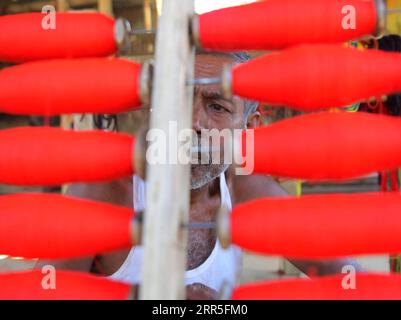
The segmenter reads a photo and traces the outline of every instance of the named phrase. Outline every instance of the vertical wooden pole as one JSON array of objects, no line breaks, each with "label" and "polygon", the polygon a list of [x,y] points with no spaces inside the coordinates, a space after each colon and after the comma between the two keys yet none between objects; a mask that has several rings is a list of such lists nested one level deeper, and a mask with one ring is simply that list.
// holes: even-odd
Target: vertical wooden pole
[{"label": "vertical wooden pole", "polygon": [[[73,118],[74,120],[74,129],[77,130],[93,130],[95,129],[95,125],[94,121],[93,116],[92,114],[74,114]],[[98,0],[98,11],[107,15],[112,16],[113,16],[113,11],[112,0]]]},{"label": "vertical wooden pole", "polygon": [[150,0],[144,0],[143,10],[144,14],[144,28],[148,30],[151,29],[152,29],[152,16],[151,5]]},{"label": "vertical wooden pole", "polygon": [[[69,129],[73,121],[73,117],[70,115],[61,115],[60,120],[60,124],[62,128]],[[57,8],[57,12],[65,12],[69,10],[69,5],[68,0],[57,0],[56,3]]]},{"label": "vertical wooden pole", "polygon": [[[71,126],[73,122],[73,117],[70,115],[61,115],[60,120],[60,126],[65,129],[70,129]],[[56,2],[57,8],[57,12],[64,12],[69,10],[69,5],[68,0],[57,0]]]},{"label": "vertical wooden pole", "polygon": [[57,0],[56,3],[57,7],[57,11],[60,12],[64,12],[69,10],[69,5],[68,0]]},{"label": "vertical wooden pole", "polygon": [[[148,164],[147,175],[147,200],[144,225],[144,256],[140,299],[185,299],[184,275],[186,267],[186,252],[187,232],[180,228],[181,223],[188,221],[190,186],[190,165],[176,164]],[[189,23],[190,17],[194,12],[193,0],[168,0],[163,2],[162,14],[159,21],[156,42],[156,61],[153,87],[150,129],[160,129],[169,137],[169,122],[173,121],[177,123],[178,130],[191,128],[193,93],[193,88],[186,85],[186,80],[193,78],[194,60],[194,48],[190,45],[189,34]]]},{"label": "vertical wooden pole", "polygon": [[112,16],[113,16],[113,9],[112,0],[98,0],[98,11],[107,15]]},{"label": "vertical wooden pole", "polygon": [[[74,119],[72,115],[61,115],[60,118],[60,124],[61,128],[66,129],[70,129],[73,125]],[[68,0],[58,0],[56,1],[57,11],[60,12],[65,12],[69,10],[70,9]],[[65,194],[67,190],[69,185],[64,183],[61,187],[61,194]]]}]

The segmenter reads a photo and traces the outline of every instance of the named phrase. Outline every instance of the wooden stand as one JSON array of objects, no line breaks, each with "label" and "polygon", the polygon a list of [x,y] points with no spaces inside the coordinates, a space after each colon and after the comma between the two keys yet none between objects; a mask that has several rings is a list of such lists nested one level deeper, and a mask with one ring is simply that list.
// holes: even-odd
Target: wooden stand
[{"label": "wooden stand", "polygon": [[[147,176],[147,198],[144,231],[144,258],[141,289],[140,290],[140,299],[181,299],[185,298],[184,274],[186,269],[186,252],[187,232],[180,227],[181,223],[186,223],[188,219],[190,188],[190,165],[170,164],[148,165]],[[169,121],[176,121],[179,130],[186,128],[191,128],[193,91],[193,87],[186,85],[186,80],[193,78],[194,60],[194,48],[190,45],[189,32],[189,20],[194,11],[193,0],[171,0],[163,2],[162,14],[159,21],[156,43],[155,73],[154,77],[150,129],[162,129],[168,137]]]}]

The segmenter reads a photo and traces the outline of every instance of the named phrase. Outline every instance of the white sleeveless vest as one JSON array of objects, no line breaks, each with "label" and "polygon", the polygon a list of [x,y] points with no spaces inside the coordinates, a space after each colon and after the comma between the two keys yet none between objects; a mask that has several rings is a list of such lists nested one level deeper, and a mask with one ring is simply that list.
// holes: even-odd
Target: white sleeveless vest
[{"label": "white sleeveless vest", "polygon": [[[241,251],[237,246],[232,246],[227,249],[223,249],[220,244],[219,240],[217,240],[214,249],[208,258],[197,268],[186,271],[185,276],[185,284],[201,283],[219,292],[224,282],[233,287],[234,287],[239,277],[242,264],[242,256]],[[109,277],[112,279],[130,284],[140,284],[143,249],[141,246],[136,246],[130,250],[128,257],[118,271]],[[145,205],[145,182],[138,177],[134,176],[133,184],[134,200],[134,209],[138,211],[143,210]],[[231,209],[232,205],[230,196],[224,173],[220,175],[220,183],[221,203]]]}]

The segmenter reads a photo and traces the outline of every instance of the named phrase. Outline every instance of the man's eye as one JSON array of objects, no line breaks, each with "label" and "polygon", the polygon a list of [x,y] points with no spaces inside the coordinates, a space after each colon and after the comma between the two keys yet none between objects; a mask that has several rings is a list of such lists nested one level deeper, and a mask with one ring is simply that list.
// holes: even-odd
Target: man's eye
[{"label": "man's eye", "polygon": [[209,104],[209,107],[212,111],[217,112],[224,112],[228,111],[227,109],[220,105],[215,103],[211,104]]}]

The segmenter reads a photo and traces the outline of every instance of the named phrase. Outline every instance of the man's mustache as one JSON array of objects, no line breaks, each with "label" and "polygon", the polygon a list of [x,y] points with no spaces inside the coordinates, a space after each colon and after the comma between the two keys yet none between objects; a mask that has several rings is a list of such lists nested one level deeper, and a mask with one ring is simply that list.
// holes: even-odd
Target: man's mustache
[{"label": "man's mustache", "polygon": [[191,154],[191,158],[199,161],[199,163],[209,165],[213,163],[213,156],[220,160],[221,158],[221,154],[225,150],[219,145],[212,145],[212,141],[210,140],[198,138],[197,140],[195,139],[192,140],[192,145],[190,150]]},{"label": "man's mustache", "polygon": [[221,148],[219,147],[207,146],[203,146],[199,145],[197,146],[192,146],[191,149],[191,153],[208,153],[217,152],[221,150]]},{"label": "man's mustache", "polygon": [[191,152],[192,153],[205,153],[218,152],[222,149],[220,145],[213,145],[211,139],[207,139],[203,138],[202,139],[200,135],[193,137],[192,141]]}]

